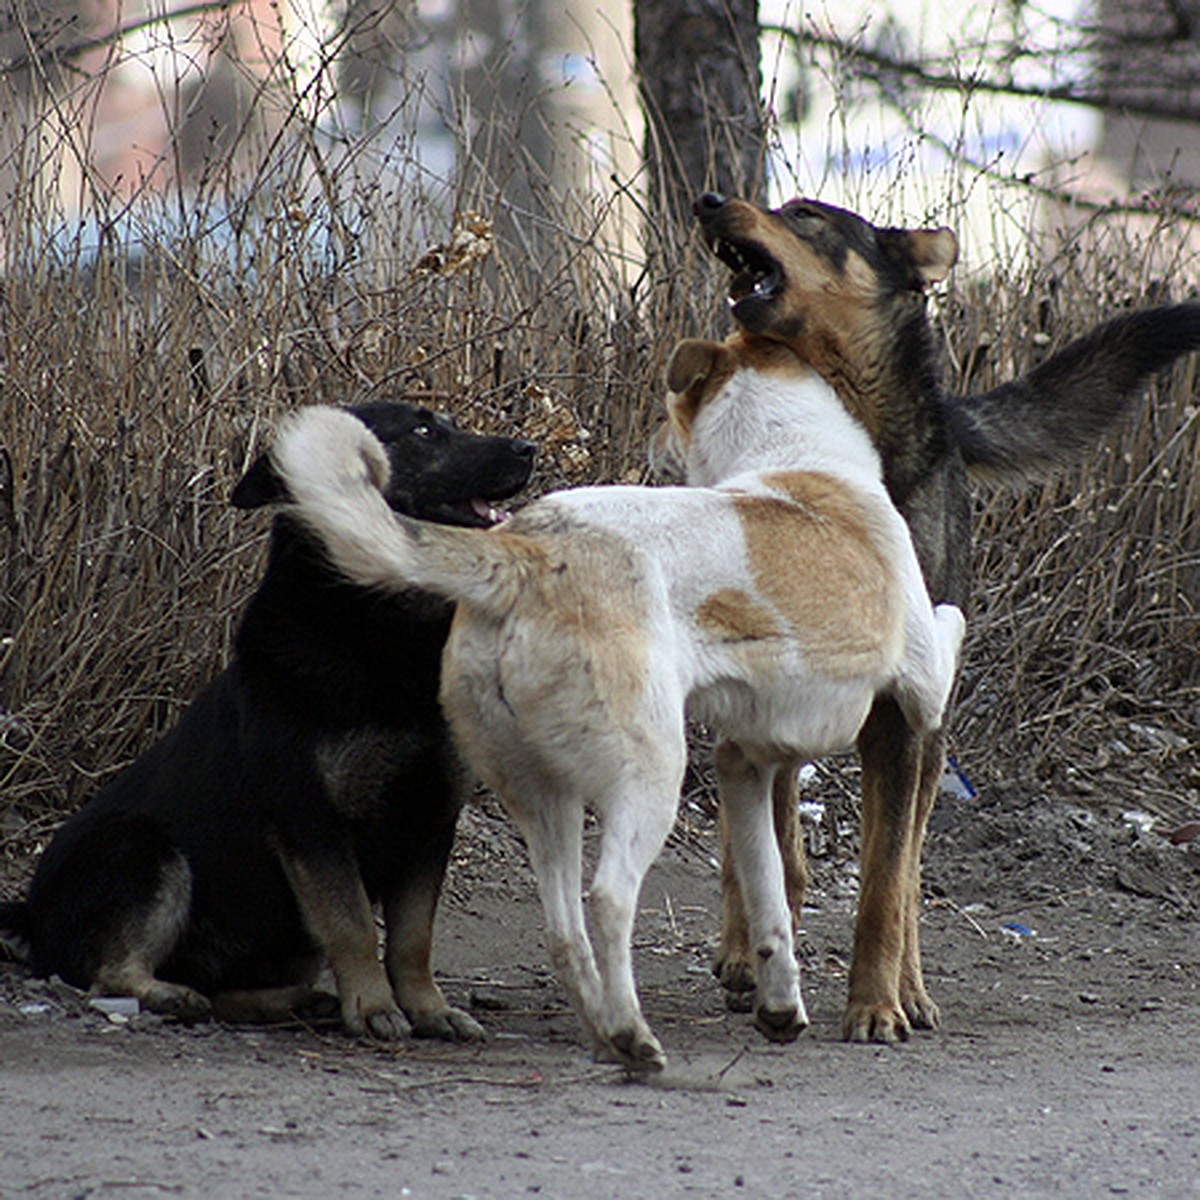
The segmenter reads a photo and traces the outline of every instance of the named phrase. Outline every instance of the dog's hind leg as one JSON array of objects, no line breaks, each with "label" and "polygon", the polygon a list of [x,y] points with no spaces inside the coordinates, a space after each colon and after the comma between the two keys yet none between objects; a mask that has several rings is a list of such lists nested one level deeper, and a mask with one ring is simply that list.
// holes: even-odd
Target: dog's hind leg
[{"label": "dog's hind leg", "polygon": [[[745,910],[729,843],[728,819],[724,807],[719,805],[719,819],[722,853],[721,889],[722,901],[722,918],[720,938],[712,969],[725,991],[727,1005],[731,1011],[748,1012],[753,1008],[754,974]],[[785,885],[794,928],[798,928],[808,883],[807,857],[798,813],[799,793],[796,775],[797,759],[779,765],[772,786],[772,806],[775,835],[784,866]]]},{"label": "dog's hind leg", "polygon": [[337,996],[305,984],[295,984],[273,988],[221,991],[212,996],[213,1013],[219,1020],[232,1024],[283,1024],[295,1022],[321,1024],[341,1021],[341,1006]]},{"label": "dog's hind leg", "polygon": [[908,859],[908,878],[904,899],[904,934],[900,978],[900,996],[901,1006],[912,1027],[918,1029],[936,1029],[941,1021],[938,1007],[928,992],[924,983],[920,952],[919,923],[921,900],[921,863],[926,830],[945,768],[945,737],[940,731],[927,737],[924,741],[914,820],[910,834],[910,845]]},{"label": "dog's hind leg", "polygon": [[583,803],[541,794],[532,805],[525,799],[515,800],[505,793],[501,798],[524,837],[538,884],[546,923],[546,946],[551,962],[573,1008],[581,1021],[598,1059],[612,1052],[596,1025],[596,1015],[602,1011],[603,991],[584,917],[582,893]]},{"label": "dog's hind leg", "polygon": [[[915,929],[917,897],[911,893],[920,866],[910,860],[919,849],[920,831],[918,797],[925,765],[924,739],[912,730],[897,703],[890,697],[878,697],[858,738],[863,778],[863,811],[860,894],[849,986],[849,998],[843,1024],[844,1037],[853,1041],[895,1042],[908,1039],[911,1027],[900,996],[901,965],[906,959],[906,940]],[[914,942],[910,955],[919,954]]]},{"label": "dog's hind leg", "polygon": [[677,770],[672,766],[655,780],[623,780],[608,798],[596,803],[603,825],[599,859],[589,892],[588,908],[604,992],[603,1013],[597,1020],[599,1033],[616,1049],[624,1066],[635,1072],[660,1071],[667,1058],[643,1015],[635,986],[632,956],[632,944],[637,905],[645,875],[662,850],[674,822],[686,751],[681,743]]},{"label": "dog's hind leg", "polygon": [[133,995],[149,1011],[189,1021],[204,1020],[212,1015],[210,1000],[190,987],[157,978],[156,971],[174,950],[186,926],[190,912],[192,885],[191,870],[183,856],[174,851],[159,867],[159,886],[150,900],[112,923],[93,974],[91,991],[96,994]]},{"label": "dog's hind leg", "polygon": [[808,1022],[800,991],[799,974],[793,947],[793,918],[788,905],[783,868],[772,810],[772,794],[778,763],[753,760],[740,745],[727,741],[718,746],[715,758],[722,805],[728,824],[731,852],[744,902],[755,974],[755,1024],[771,1041],[793,1041]]}]

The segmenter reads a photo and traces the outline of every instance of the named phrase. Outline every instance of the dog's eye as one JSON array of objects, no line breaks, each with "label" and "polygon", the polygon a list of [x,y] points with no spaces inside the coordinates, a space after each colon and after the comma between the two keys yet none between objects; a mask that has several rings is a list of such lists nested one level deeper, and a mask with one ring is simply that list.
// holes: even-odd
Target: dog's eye
[{"label": "dog's eye", "polygon": [[813,220],[820,219],[821,215],[817,209],[803,202],[794,202],[784,206],[784,211],[789,219],[794,221]]},{"label": "dog's eye", "polygon": [[430,426],[423,424],[414,427],[411,431],[413,435],[422,438],[426,438],[430,436],[432,432]]}]

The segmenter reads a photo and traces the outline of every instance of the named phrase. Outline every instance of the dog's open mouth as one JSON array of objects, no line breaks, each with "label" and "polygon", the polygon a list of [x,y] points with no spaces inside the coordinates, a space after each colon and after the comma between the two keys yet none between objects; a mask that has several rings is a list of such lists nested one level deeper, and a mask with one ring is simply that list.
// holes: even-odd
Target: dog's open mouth
[{"label": "dog's open mouth", "polygon": [[752,243],[711,236],[707,241],[709,250],[734,273],[729,290],[729,303],[734,306],[748,298],[769,300],[779,292],[783,283],[783,272],[779,263],[771,256]]},{"label": "dog's open mouth", "polygon": [[479,528],[489,528],[508,520],[511,514],[506,510],[498,507],[486,499],[479,497],[450,504],[446,506],[445,522]]}]

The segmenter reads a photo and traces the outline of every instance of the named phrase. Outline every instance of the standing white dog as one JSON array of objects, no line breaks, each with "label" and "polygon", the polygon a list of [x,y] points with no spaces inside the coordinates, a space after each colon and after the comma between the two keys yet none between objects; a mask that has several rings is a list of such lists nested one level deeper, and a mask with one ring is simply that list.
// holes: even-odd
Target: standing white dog
[{"label": "standing white dog", "polygon": [[[791,1041],[807,1023],[771,809],[771,786],[779,764],[850,747],[877,693],[893,693],[916,730],[940,726],[965,625],[957,607],[930,605],[906,526],[885,494],[878,453],[831,389],[787,348],[739,336],[726,343],[688,341],[677,347],[667,373],[672,392],[667,447],[685,465],[690,487],[593,487],[548,494],[491,532],[470,531],[397,517],[379,495],[389,466],[366,427],[334,409],[307,408],[286,421],[271,455],[303,519],[324,542],[335,565],[357,584],[438,592],[459,604],[443,662],[442,703],[465,756],[519,824],[540,883],[552,961],[597,1051],[639,1072],[662,1068],[666,1057],[642,1015],[633,976],[631,941],[640,886],[673,825],[686,760],[685,711],[721,733],[716,769],[756,956],[756,1024],[771,1040]],[[588,806],[602,823],[600,853],[589,893],[590,938],[583,908],[582,828]]]}]

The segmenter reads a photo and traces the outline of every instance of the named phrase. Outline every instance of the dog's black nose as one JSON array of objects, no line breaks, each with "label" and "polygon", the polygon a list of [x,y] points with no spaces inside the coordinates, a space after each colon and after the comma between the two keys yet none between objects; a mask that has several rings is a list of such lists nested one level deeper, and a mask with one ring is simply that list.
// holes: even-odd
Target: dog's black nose
[{"label": "dog's black nose", "polygon": [[728,203],[728,198],[717,192],[707,192],[699,197],[694,203],[693,208],[694,214],[699,217],[716,211]]},{"label": "dog's black nose", "polygon": [[537,446],[535,442],[518,439],[513,440],[513,451],[518,457],[525,458],[531,458],[536,454]]}]

